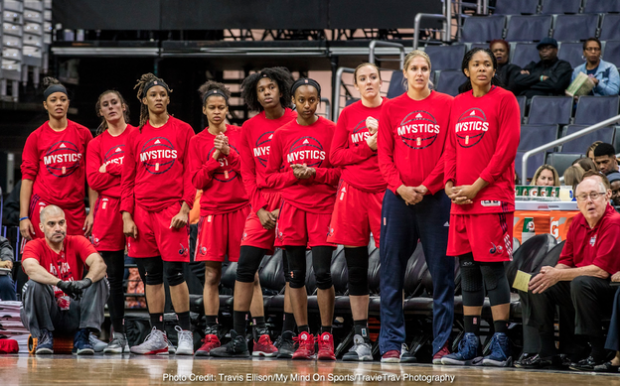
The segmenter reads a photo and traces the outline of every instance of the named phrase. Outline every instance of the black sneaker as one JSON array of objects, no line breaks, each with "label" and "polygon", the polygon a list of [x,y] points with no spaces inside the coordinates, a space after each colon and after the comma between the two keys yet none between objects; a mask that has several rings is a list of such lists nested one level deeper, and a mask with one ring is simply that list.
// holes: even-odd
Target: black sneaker
[{"label": "black sneaker", "polygon": [[589,372],[594,371],[594,367],[604,364],[604,360],[596,360],[591,356],[587,357],[589,358],[583,359],[575,363],[571,363],[569,367],[572,370],[578,371]]},{"label": "black sneaker", "polygon": [[210,351],[210,355],[216,357],[249,357],[250,355],[245,337],[237,334],[236,330],[231,330],[231,340],[226,345],[215,348]]},{"label": "black sneaker", "polygon": [[522,362],[539,354],[529,353],[523,352],[517,360],[513,363],[515,367],[520,368],[522,368]]},{"label": "black sneaker", "polygon": [[274,345],[278,348],[278,353],[276,357],[279,358],[288,359],[292,358],[293,354],[295,351],[295,342],[293,341],[294,333],[291,331],[284,331],[277,340]]},{"label": "black sneaker", "polygon": [[617,373],[619,370],[620,366],[616,366],[611,364],[611,360],[600,365],[593,367],[593,371],[597,372],[612,373]]},{"label": "black sneaker", "polygon": [[537,354],[521,361],[519,366],[514,366],[517,367],[527,369],[549,369],[562,370],[567,368],[571,364],[566,362],[566,358],[562,355],[554,355],[546,357],[542,357]]}]

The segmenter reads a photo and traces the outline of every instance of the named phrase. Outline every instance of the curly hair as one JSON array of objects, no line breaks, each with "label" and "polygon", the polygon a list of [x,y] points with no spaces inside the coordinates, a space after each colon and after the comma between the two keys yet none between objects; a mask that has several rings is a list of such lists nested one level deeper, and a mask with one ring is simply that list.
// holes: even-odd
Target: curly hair
[{"label": "curly hair", "polygon": [[242,88],[241,95],[248,107],[253,111],[263,111],[263,107],[259,102],[256,87],[261,78],[266,77],[276,82],[281,94],[280,103],[283,108],[292,107],[292,100],[290,90],[294,81],[292,76],[288,69],[284,67],[269,67],[261,70],[260,72],[249,75],[242,83],[241,88]]},{"label": "curly hair", "polygon": [[104,132],[108,128],[108,124],[105,118],[100,114],[101,106],[101,99],[106,95],[112,93],[116,95],[125,109],[123,113],[124,118],[126,123],[129,123],[130,119],[129,107],[125,100],[119,91],[115,90],[109,89],[100,94],[97,100],[95,107],[96,112],[97,116],[101,118],[101,122],[96,131],[96,135],[99,135]]},{"label": "curly hair", "polygon": [[61,82],[57,79],[53,77],[47,76],[45,77],[44,77],[42,81],[42,85],[45,87],[58,84],[61,85]]},{"label": "curly hair", "polygon": [[[467,52],[464,56],[461,65],[461,69],[463,73],[466,77],[465,70],[469,68],[469,64],[475,54],[479,52],[485,52],[490,58],[492,63],[493,69],[497,71],[498,67],[497,59],[489,48],[475,47]],[[491,84],[496,86],[505,87],[496,75],[491,78]],[[463,92],[472,90],[471,79],[472,78],[468,77],[469,81],[465,85]]]},{"label": "curly hair", "polygon": [[[151,82],[156,80],[165,83],[162,79],[157,77],[152,73],[146,73],[141,76],[137,81],[137,83],[134,87],[134,89],[138,89],[137,93],[137,97],[140,102],[140,116],[139,127],[140,131],[147,121],[149,116],[148,106],[143,103],[142,102],[144,92],[144,88]],[[171,88],[169,92],[172,92]]]},{"label": "curly hair", "polygon": [[206,103],[205,96],[209,91],[213,90],[217,90],[222,93],[227,101],[231,97],[231,93],[229,89],[222,83],[213,81],[207,81],[199,87],[198,91],[203,105],[207,104]]}]

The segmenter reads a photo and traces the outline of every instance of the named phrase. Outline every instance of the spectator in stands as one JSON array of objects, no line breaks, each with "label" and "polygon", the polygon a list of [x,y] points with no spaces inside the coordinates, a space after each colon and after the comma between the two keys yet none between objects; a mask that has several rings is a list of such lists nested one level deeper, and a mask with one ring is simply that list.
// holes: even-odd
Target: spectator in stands
[{"label": "spectator in stands", "polygon": [[574,161],[572,165],[580,165],[584,171],[585,172],[587,172],[591,170],[593,171],[597,171],[596,165],[595,164],[593,160],[587,157],[583,157]]},{"label": "spectator in stands", "polygon": [[616,158],[616,152],[614,146],[608,143],[600,143],[594,150],[594,161],[597,168],[600,172],[606,175],[618,171],[618,162]]},{"label": "spectator in stands", "polygon": [[21,186],[21,180],[19,180],[11,192],[8,197],[4,202],[3,211],[3,218],[2,220],[4,225],[19,225],[20,196]]},{"label": "spectator in stands", "polygon": [[[39,342],[35,354],[53,354],[53,333],[63,332],[67,333],[75,331],[73,353],[79,355],[91,355],[95,353],[89,341],[89,331],[98,331],[104,319],[104,308],[109,292],[109,286],[105,277],[107,267],[102,258],[88,240],[82,235],[67,235],[67,222],[64,211],[56,205],[48,205],[41,211],[39,228],[45,237],[35,239],[27,243],[24,248],[22,264],[25,272],[30,278],[23,288],[21,318],[24,325]],[[88,273],[84,275],[85,264],[88,268]]]},{"label": "spectator in stands", "polygon": [[8,239],[0,236],[0,300],[5,301],[13,301],[17,300],[15,286],[12,278],[13,258],[13,250]]},{"label": "spectator in stands", "polygon": [[[515,91],[514,81],[520,73],[521,69],[519,66],[509,63],[510,46],[507,41],[501,39],[497,39],[491,41],[489,46],[497,61],[498,67],[495,75],[501,82],[502,87],[510,91]],[[466,80],[459,88],[459,93],[466,91],[470,81]]]},{"label": "spectator in stands", "polygon": [[584,73],[591,78],[595,85],[590,94],[595,96],[618,95],[620,88],[620,76],[615,65],[601,59],[601,43],[598,38],[592,37],[586,40],[583,44],[583,56],[587,60],[584,64],[577,66],[573,71],[571,82],[575,80],[579,73]]},{"label": "spectator in stands", "polygon": [[560,186],[559,174],[556,169],[552,165],[544,164],[537,169],[530,185],[541,186]]},{"label": "spectator in stands", "polygon": [[585,173],[584,169],[582,168],[580,164],[576,163],[566,169],[563,175],[565,185],[572,187],[573,192],[575,192],[577,186],[582,180]]},{"label": "spectator in stands", "polygon": [[[600,365],[594,367],[593,371],[600,372],[604,372],[617,373],[620,368],[620,287],[616,292],[613,305],[613,310],[605,346],[606,350],[616,351],[616,355],[612,360]],[[620,271],[611,276],[611,282],[620,282]]]},{"label": "spectator in stands", "polygon": [[[616,288],[609,286],[609,277],[620,270],[620,259],[616,259],[620,245],[620,215],[608,204],[611,193],[607,178],[599,173],[589,171],[577,188],[576,197],[580,213],[573,220],[568,232],[563,250],[555,267],[543,266],[540,271],[529,283],[529,293],[520,292],[524,305],[525,323],[538,329],[541,344],[538,355],[525,359],[522,363],[523,368],[537,368],[562,364],[562,360],[557,354],[554,339],[554,317],[556,305],[560,307],[560,311],[575,315],[574,325],[567,326],[565,330],[576,335],[569,340],[576,343],[568,349],[586,348],[584,337],[590,345],[591,349],[589,357],[572,363],[569,368],[581,371],[592,371],[594,367],[603,363],[606,357],[602,327],[602,319],[611,314],[612,303]],[[574,361],[582,353],[578,350],[572,352]],[[562,319],[567,323],[573,320]]]},{"label": "spectator in stands", "polygon": [[620,173],[616,172],[614,172],[609,174],[608,173],[607,177],[610,183],[610,188],[612,193],[611,196],[611,201],[612,205],[616,206],[620,206]]},{"label": "spectator in stands", "polygon": [[537,95],[551,96],[558,95],[564,95],[566,89],[570,84],[572,69],[570,64],[566,61],[558,59],[557,55],[558,51],[558,44],[556,40],[552,38],[545,37],[538,43],[537,48],[541,59],[538,63],[532,62],[526,66],[514,80],[514,91],[517,95],[521,95],[530,98]]},{"label": "spectator in stands", "polygon": [[585,154],[586,154],[586,157],[590,159],[594,162],[594,149],[603,142],[601,141],[595,141],[589,146]]}]

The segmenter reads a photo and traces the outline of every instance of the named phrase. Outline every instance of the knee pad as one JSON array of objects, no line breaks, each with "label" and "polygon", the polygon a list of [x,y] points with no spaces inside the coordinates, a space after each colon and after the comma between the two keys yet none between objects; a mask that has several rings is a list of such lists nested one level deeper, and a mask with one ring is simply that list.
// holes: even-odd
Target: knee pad
[{"label": "knee pad", "polygon": [[163,262],[159,256],[150,258],[136,259],[139,267],[142,266],[145,276],[145,281],[147,285],[159,285],[163,284]]},{"label": "knee pad", "polygon": [[349,281],[348,286],[349,290],[349,294],[353,296],[363,296],[369,294],[367,269],[360,267],[349,267],[348,271],[349,273]]},{"label": "knee pad", "polygon": [[250,283],[254,282],[256,272],[257,272],[263,257],[266,254],[264,249],[248,246],[242,246],[236,272],[236,280],[245,283]]},{"label": "knee pad", "polygon": [[499,262],[494,263],[483,263],[480,267],[488,293],[491,306],[502,304],[510,303],[510,290],[503,263]]},{"label": "knee pad", "polygon": [[185,282],[184,273],[184,263],[178,262],[165,262],[165,272],[168,283],[171,287],[179,285]]},{"label": "knee pad", "polygon": [[285,250],[282,250],[282,263],[285,281],[285,283],[289,283],[290,281],[290,273],[287,255]]},{"label": "knee pad", "polygon": [[305,287],[306,268],[305,247],[289,247],[289,252],[291,252],[287,254],[287,263],[288,269],[284,272],[288,272],[289,277],[289,281],[290,287],[296,289]]},{"label": "knee pad", "polygon": [[333,249],[330,247],[320,247],[312,247],[312,261],[316,280],[317,288],[323,290],[331,288],[333,284],[331,277],[331,262]]},{"label": "knee pad", "polygon": [[316,280],[317,288],[322,290],[326,290],[332,287],[333,283],[332,284],[331,273],[329,269],[323,269],[319,271],[315,271],[315,276]]},{"label": "knee pad", "polygon": [[480,266],[473,259],[473,254],[468,254],[463,257],[460,257],[459,261],[461,276],[461,282],[462,290],[466,292],[474,292],[483,291],[483,279],[482,274],[480,270]]}]

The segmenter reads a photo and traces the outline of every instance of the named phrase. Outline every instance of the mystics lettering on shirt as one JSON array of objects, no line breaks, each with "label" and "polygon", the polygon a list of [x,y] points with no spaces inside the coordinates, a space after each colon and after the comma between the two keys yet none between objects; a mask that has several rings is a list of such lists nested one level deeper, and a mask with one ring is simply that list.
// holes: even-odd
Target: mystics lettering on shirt
[{"label": "mystics lettering on shirt", "polygon": [[459,146],[466,148],[472,147],[481,141],[485,133],[488,131],[489,127],[485,113],[479,108],[470,108],[463,113],[459,118],[456,125],[455,130]]},{"label": "mystics lettering on shirt", "polygon": [[60,141],[51,145],[45,154],[43,161],[49,173],[57,177],[65,177],[74,173],[79,167],[83,155],[78,151],[78,146],[71,142],[67,141]]},{"label": "mystics lettering on shirt", "polygon": [[124,144],[114,146],[107,151],[104,156],[104,164],[107,165],[112,163],[120,165],[123,165],[124,155],[125,155]]},{"label": "mystics lettering on shirt", "polygon": [[309,167],[320,167],[322,163],[326,158],[326,154],[321,143],[315,138],[309,136],[305,136],[295,140],[291,146],[286,157],[288,164],[295,164],[300,163],[305,164]]},{"label": "mystics lettering on shirt", "polygon": [[350,137],[351,143],[356,144],[365,141],[370,135],[370,134],[367,127],[366,126],[366,120],[364,119],[356,124],[354,128]]},{"label": "mystics lettering on shirt", "polygon": [[405,116],[400,124],[396,129],[398,134],[401,138],[402,142],[409,147],[417,150],[426,148],[432,145],[435,141],[440,131],[440,126],[433,115],[426,111],[419,110],[410,113]]},{"label": "mystics lettering on shirt", "polygon": [[256,157],[262,166],[266,167],[268,158],[270,151],[270,143],[273,137],[273,131],[267,131],[258,137],[256,141],[255,147],[252,149],[254,157]]},{"label": "mystics lettering on shirt", "polygon": [[150,174],[163,174],[172,168],[177,157],[177,151],[169,140],[163,137],[154,137],[145,142],[140,152],[140,160]]}]

